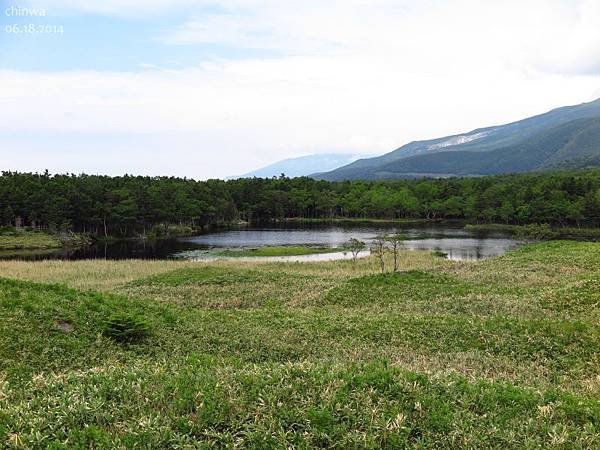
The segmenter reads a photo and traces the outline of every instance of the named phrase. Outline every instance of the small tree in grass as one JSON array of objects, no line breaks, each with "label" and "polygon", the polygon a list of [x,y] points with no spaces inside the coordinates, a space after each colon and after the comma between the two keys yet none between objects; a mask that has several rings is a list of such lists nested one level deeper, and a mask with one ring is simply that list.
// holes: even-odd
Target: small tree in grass
[{"label": "small tree in grass", "polygon": [[387,234],[386,239],[389,244],[393,254],[393,271],[397,273],[398,267],[398,257],[399,251],[402,247],[404,239],[406,241],[406,235],[399,233],[394,234],[388,235]]},{"label": "small tree in grass", "polygon": [[362,241],[359,240],[355,238],[351,238],[345,245],[344,248],[351,252],[352,256],[353,262],[356,262],[359,253],[365,248],[366,244]]},{"label": "small tree in grass", "polygon": [[371,249],[371,253],[378,257],[380,265],[381,271],[383,274],[385,270],[385,258],[386,246],[387,240],[385,235],[378,235],[373,239]]}]

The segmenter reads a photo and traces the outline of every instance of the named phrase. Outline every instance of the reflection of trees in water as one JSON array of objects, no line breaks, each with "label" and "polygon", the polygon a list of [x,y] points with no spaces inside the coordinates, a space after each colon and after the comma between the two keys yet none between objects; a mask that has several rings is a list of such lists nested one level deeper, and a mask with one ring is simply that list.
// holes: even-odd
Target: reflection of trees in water
[{"label": "reflection of trees in water", "polygon": [[446,254],[449,259],[454,260],[478,260],[501,255],[518,246],[520,242],[510,239],[489,239],[456,238],[455,237],[444,239],[421,239],[405,241],[405,247],[411,250],[434,251]]},{"label": "reflection of trees in water", "polygon": [[[301,245],[315,244],[333,246],[339,246],[353,237],[369,243],[374,237],[383,230],[378,227],[342,227],[338,225],[326,227],[305,227],[297,225],[289,229],[289,223],[287,228],[273,226],[264,229],[248,228],[214,232],[188,238],[155,240],[147,239],[135,239],[98,242],[87,247],[23,252],[0,253],[0,259],[26,259],[30,260],[51,259],[128,259],[132,258],[145,259],[166,259],[182,252],[206,250],[215,247],[222,248],[248,246],[288,245],[292,244]],[[449,259],[458,260],[464,259],[473,260],[500,255],[519,245],[519,241],[493,236],[486,237],[457,228],[427,227],[418,228],[413,225],[410,229],[409,240],[404,241],[405,247],[410,250],[440,251],[447,254]],[[384,230],[401,230],[401,227],[388,228]]]}]

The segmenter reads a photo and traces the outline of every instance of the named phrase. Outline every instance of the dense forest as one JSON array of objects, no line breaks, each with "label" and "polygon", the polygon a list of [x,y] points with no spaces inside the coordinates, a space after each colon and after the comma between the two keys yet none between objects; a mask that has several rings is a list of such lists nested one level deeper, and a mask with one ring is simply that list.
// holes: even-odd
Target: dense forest
[{"label": "dense forest", "polygon": [[460,219],[475,223],[501,223],[514,224],[547,223],[559,226],[600,226],[600,170],[586,170],[484,177],[370,182],[366,181],[328,182],[305,178],[244,179],[225,181],[217,180],[199,181],[170,177],[59,175],[4,172],[0,178],[0,224],[7,226],[26,226],[54,230],[69,230],[100,235],[128,236],[175,224],[187,225],[193,228],[231,223],[239,220],[264,221],[286,218],[373,218]]}]

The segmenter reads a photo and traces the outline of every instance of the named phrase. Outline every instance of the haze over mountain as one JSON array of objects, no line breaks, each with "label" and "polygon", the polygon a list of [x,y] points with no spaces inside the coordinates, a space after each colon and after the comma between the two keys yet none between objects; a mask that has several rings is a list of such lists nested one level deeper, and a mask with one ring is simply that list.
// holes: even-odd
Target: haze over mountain
[{"label": "haze over mountain", "polygon": [[228,177],[228,179],[247,178],[255,177],[264,178],[268,178],[281,175],[282,173],[289,177],[308,176],[316,172],[329,171],[348,164],[360,158],[362,155],[337,153],[329,153],[327,154],[317,154],[282,160],[239,176],[234,176]]},{"label": "haze over mountain", "polygon": [[556,168],[580,168],[600,165],[600,98],[592,102],[559,108],[546,113],[508,124],[477,129],[467,133],[428,140],[412,142],[380,157],[361,159],[332,171],[313,174],[315,178],[334,181],[353,179],[383,179],[425,177],[472,176],[523,172]]}]

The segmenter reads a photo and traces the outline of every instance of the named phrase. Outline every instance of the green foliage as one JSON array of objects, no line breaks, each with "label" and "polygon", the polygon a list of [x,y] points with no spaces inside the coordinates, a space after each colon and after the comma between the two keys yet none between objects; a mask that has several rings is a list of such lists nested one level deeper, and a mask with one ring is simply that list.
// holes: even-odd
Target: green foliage
[{"label": "green foliage", "polygon": [[309,178],[245,179],[226,181],[213,180],[197,182],[193,180],[172,178],[79,176],[26,174],[5,172],[0,178],[0,207],[0,219],[7,225],[15,225],[17,220],[25,224],[51,230],[68,230],[98,236],[169,236],[189,233],[204,227],[234,223],[240,220],[251,222],[278,220],[286,218],[326,220],[341,218],[350,220],[371,219],[420,220],[460,219],[471,222],[516,224],[547,223],[553,226],[600,226],[600,170],[585,170],[576,172],[556,172],[486,177],[367,182],[361,181],[332,183]]},{"label": "green foliage", "polygon": [[105,321],[103,333],[108,337],[120,343],[131,343],[140,342],[149,335],[149,325],[143,318],[123,312],[118,312],[113,314]]},{"label": "green foliage", "polygon": [[80,247],[92,244],[92,239],[87,234],[68,232],[57,234],[56,238],[60,241],[61,245],[68,247]]},{"label": "green foliage", "polygon": [[517,227],[516,232],[517,237],[524,239],[545,240],[549,240],[558,237],[558,233],[551,228],[549,224],[530,224],[526,225]]},{"label": "green foliage", "polygon": [[62,245],[61,241],[57,236],[42,232],[38,232],[22,229],[5,228],[3,231],[0,231],[0,250],[21,249],[45,249],[58,248]]},{"label": "green foliage", "polygon": [[351,238],[344,246],[344,248],[351,252],[354,263],[355,262],[360,252],[364,250],[366,246],[365,242],[362,241],[355,238]]},{"label": "green foliage", "polygon": [[59,285],[50,285],[0,278],[0,372],[5,371],[17,379],[40,370],[65,370],[71,368],[79,368],[101,363],[112,356],[118,357],[128,350],[124,347],[115,344],[104,335],[107,320],[116,311],[127,311],[130,315],[138,317],[153,317],[161,321],[165,320],[169,315],[165,308],[152,302],[131,301],[121,296],[79,291]]},{"label": "green foliage", "polygon": [[491,232],[498,231],[506,233],[512,233],[520,239],[533,240],[550,240],[562,238],[569,239],[569,238],[594,240],[600,238],[600,230],[596,228],[554,227],[548,224],[507,225],[505,224],[477,224],[479,225],[467,224],[464,229],[475,232]]},{"label": "green foliage", "polygon": [[145,233],[142,237],[151,239],[184,236],[188,236],[194,234],[194,230],[190,225],[185,225],[167,224],[169,225],[155,227]]}]

